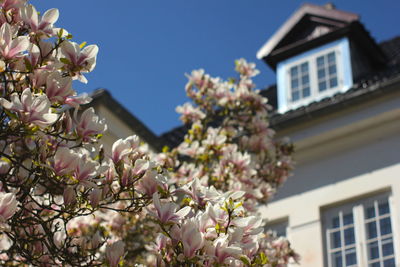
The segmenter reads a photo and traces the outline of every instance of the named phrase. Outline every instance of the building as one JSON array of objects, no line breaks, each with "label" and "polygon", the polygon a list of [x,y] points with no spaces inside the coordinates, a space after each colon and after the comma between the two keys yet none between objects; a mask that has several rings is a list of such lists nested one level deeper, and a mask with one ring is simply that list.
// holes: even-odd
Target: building
[{"label": "building", "polygon": [[[279,136],[289,136],[295,144],[297,162],[294,176],[289,179],[268,206],[261,208],[261,212],[272,228],[282,235],[286,235],[302,258],[300,266],[309,267],[369,266],[374,267],[400,266],[400,37],[377,44],[364,27],[356,14],[338,10],[331,4],[323,6],[305,4],[290,17],[259,51],[257,56],[275,70],[277,75],[277,84],[262,91],[276,109],[270,121]],[[122,137],[127,133],[135,133],[151,144],[155,144],[154,151],[164,144],[175,146],[183,139],[186,129],[182,127],[174,129],[158,138],[124,109],[118,113],[116,101],[110,103],[106,92],[95,94],[95,103],[102,103],[101,114],[115,121],[110,129],[115,137]]]}]

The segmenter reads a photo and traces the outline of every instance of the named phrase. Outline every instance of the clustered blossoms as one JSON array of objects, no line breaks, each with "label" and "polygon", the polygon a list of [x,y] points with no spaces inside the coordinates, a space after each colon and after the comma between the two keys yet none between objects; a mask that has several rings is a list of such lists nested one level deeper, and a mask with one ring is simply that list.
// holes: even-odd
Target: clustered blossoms
[{"label": "clustered blossoms", "polygon": [[236,63],[236,70],[240,77],[236,80],[223,81],[219,78],[212,78],[202,70],[193,71],[186,88],[187,95],[193,101],[177,108],[177,112],[181,113],[181,119],[190,128],[184,140],[178,147],[170,151],[166,148],[163,153],[157,156],[158,162],[171,171],[169,180],[170,188],[169,193],[163,193],[169,200],[161,199],[158,192],[153,195],[155,211],[149,210],[149,214],[154,217],[162,233],[158,234],[152,244],[145,247],[154,253],[153,266],[283,266],[289,262],[298,261],[298,255],[292,250],[288,241],[269,232],[264,233],[264,223],[257,211],[258,205],[266,202],[286,179],[292,169],[291,153],[293,149],[291,144],[285,140],[274,140],[274,131],[269,128],[268,121],[269,106],[266,99],[253,90],[255,86],[250,78],[258,74],[255,65],[240,58]]},{"label": "clustered blossoms", "polygon": [[252,90],[254,86],[250,78],[259,72],[251,65],[240,59],[235,69],[240,73],[240,80],[226,82],[208,76],[202,71],[192,72],[186,90],[195,105],[187,104],[177,109],[182,115],[182,120],[192,126],[184,141],[178,148],[156,155],[151,154],[135,135],[118,140],[112,146],[111,151],[104,151],[99,140],[107,128],[105,121],[96,115],[93,107],[82,111],[81,106],[92,101],[87,94],[78,95],[72,87],[73,81],[87,82],[84,74],[94,69],[98,50],[96,45],[76,44],[65,29],[54,27],[59,15],[57,9],[51,9],[41,15],[25,0],[0,0],[0,266],[136,266],[140,264],[144,266],[280,266],[297,257],[286,240],[264,232],[263,223],[255,209],[257,203],[268,200],[277,187],[286,179],[291,168],[291,145],[284,142],[273,142],[273,131],[268,128],[267,117],[268,107],[262,97]]}]

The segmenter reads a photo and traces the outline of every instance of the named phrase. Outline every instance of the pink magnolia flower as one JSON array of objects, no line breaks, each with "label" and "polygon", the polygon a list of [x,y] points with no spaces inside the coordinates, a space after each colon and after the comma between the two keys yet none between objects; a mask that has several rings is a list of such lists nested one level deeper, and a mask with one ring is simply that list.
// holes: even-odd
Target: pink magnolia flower
[{"label": "pink magnolia flower", "polygon": [[[94,109],[92,107],[88,109],[87,109],[81,114],[80,119],[77,123],[76,128],[77,133],[79,137],[80,137],[85,141],[89,141],[91,136],[95,136],[96,135],[104,132],[107,128],[107,126],[104,119],[100,119],[95,113]],[[75,115],[75,120],[77,121],[76,117]]]},{"label": "pink magnolia flower", "polygon": [[176,108],[176,112],[182,114],[180,118],[181,121],[185,123],[188,123],[199,120],[204,119],[206,115],[198,108],[193,107],[193,105],[189,103],[186,103],[182,106],[177,106]]},{"label": "pink magnolia flower", "polygon": [[106,258],[111,267],[115,267],[118,266],[119,262],[124,254],[125,245],[123,241],[120,240],[115,242],[110,245],[107,245],[106,250]]},{"label": "pink magnolia flower", "polygon": [[75,169],[78,164],[79,156],[79,155],[67,147],[59,147],[54,157],[54,161],[52,164],[52,166],[55,172],[55,174],[61,176],[71,172]]},{"label": "pink magnolia flower", "polygon": [[200,232],[199,227],[198,221],[194,218],[186,220],[182,225],[181,230],[181,240],[183,244],[185,257],[189,258],[189,259],[194,257],[196,252],[197,251],[203,247],[204,243],[204,237],[202,232]]},{"label": "pink magnolia flower", "polygon": [[87,151],[83,151],[83,153],[79,153],[79,158],[78,163],[74,171],[73,177],[81,183],[85,185],[91,185],[91,184],[89,180],[99,174],[99,163],[91,159]]},{"label": "pink magnolia flower", "polygon": [[5,222],[14,215],[17,209],[18,202],[14,193],[8,193],[0,192],[0,222]]},{"label": "pink magnolia flower", "polygon": [[27,36],[21,36],[14,38],[15,29],[14,29],[7,23],[5,23],[1,26],[0,31],[0,52],[3,57],[7,60],[13,59],[14,58],[24,51],[27,50],[30,44]]},{"label": "pink magnolia flower", "polygon": [[0,98],[0,104],[5,108],[9,110],[14,111],[18,113],[21,120],[26,123],[31,123],[35,124],[40,127],[45,127],[53,123],[57,120],[58,116],[59,115],[51,113],[50,106],[50,102],[46,95],[41,95],[37,96],[33,95],[30,88],[26,88],[22,93],[20,99],[18,93],[13,93],[11,96],[11,102],[3,98]]},{"label": "pink magnolia flower", "polygon": [[132,152],[131,146],[129,141],[123,139],[119,139],[112,145],[111,158],[115,164],[122,160]]},{"label": "pink magnolia flower", "polygon": [[63,78],[59,72],[54,72],[47,76],[46,85],[46,94],[50,101],[54,103],[55,102],[64,103],[67,98],[75,94],[75,92],[72,88],[72,80],[69,76]]},{"label": "pink magnolia flower", "polygon": [[148,196],[153,196],[154,193],[158,192],[159,187],[160,188],[166,191],[168,187],[166,178],[164,175],[158,174],[158,172],[154,170],[147,170],[143,176],[139,181],[137,186],[137,190],[144,193]]},{"label": "pink magnolia flower", "polygon": [[65,65],[66,70],[70,72],[73,78],[76,78],[82,82],[87,84],[87,79],[81,74],[85,72],[89,72],[93,70],[96,64],[96,59],[98,51],[99,50],[97,45],[91,45],[87,46],[81,50],[80,46],[74,42],[64,41],[61,46],[62,57],[61,60]]},{"label": "pink magnolia flower", "polygon": [[37,11],[33,5],[27,5],[21,9],[20,14],[21,14],[21,18],[29,27],[32,33],[34,33],[41,37],[50,37],[56,35],[59,29],[53,29],[53,25],[58,19],[59,15],[59,11],[55,8],[48,10],[44,13],[42,17],[40,17]]},{"label": "pink magnolia flower", "polygon": [[154,216],[163,224],[171,223],[175,223],[182,219],[183,218],[190,212],[191,208],[187,206],[177,211],[178,206],[174,203],[170,202],[162,205],[159,198],[158,193],[154,193],[153,196],[153,203],[157,213],[158,214],[150,213]]},{"label": "pink magnolia flower", "polygon": [[238,257],[242,253],[242,249],[238,246],[229,244],[229,235],[222,235],[215,239],[212,244],[207,242],[206,244],[206,248],[207,254],[214,257],[217,263],[222,264],[229,258],[233,258]]},{"label": "pink magnolia flower", "polygon": [[257,66],[253,63],[249,63],[243,58],[240,59],[235,61],[236,68],[234,69],[243,76],[248,77],[253,77],[259,74],[259,69],[258,71],[255,67]]}]

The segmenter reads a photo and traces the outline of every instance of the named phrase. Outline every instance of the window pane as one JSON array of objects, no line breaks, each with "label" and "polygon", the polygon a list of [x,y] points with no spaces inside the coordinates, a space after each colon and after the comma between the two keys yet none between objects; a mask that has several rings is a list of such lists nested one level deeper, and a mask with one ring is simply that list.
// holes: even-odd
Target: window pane
[{"label": "window pane", "polygon": [[370,260],[379,258],[379,253],[378,242],[373,242],[368,245],[368,249],[369,255],[368,259],[370,259]]},{"label": "window pane", "polygon": [[388,217],[380,220],[380,225],[381,235],[384,235],[392,233],[390,218],[391,217]]},{"label": "window pane", "polygon": [[356,252],[355,248],[351,248],[353,249],[347,249],[346,252],[346,266],[351,266],[357,264],[357,261]]},{"label": "window pane", "polygon": [[292,101],[296,101],[299,100],[300,96],[299,91],[295,91],[293,92],[292,93]]},{"label": "window pane", "polygon": [[394,250],[393,245],[391,237],[390,239],[385,239],[387,240],[382,241],[382,252],[383,256],[389,256],[394,254]]},{"label": "window pane", "polygon": [[371,267],[381,267],[379,262],[376,262],[369,265]]},{"label": "window pane", "polygon": [[332,245],[331,243],[331,248],[336,248],[341,247],[341,239],[340,232],[339,230],[337,231],[332,233],[331,235]]},{"label": "window pane", "polygon": [[328,71],[329,69],[329,74],[331,75],[336,74],[336,65],[333,65],[329,66]]},{"label": "window pane", "polygon": [[319,69],[318,72],[318,79],[321,79],[325,77],[325,69]]},{"label": "window pane", "polygon": [[306,63],[301,64],[301,72],[304,73],[308,72],[308,62],[304,62]]},{"label": "window pane", "polygon": [[298,79],[292,79],[291,82],[291,88],[298,88]]},{"label": "window pane", "polygon": [[328,57],[328,63],[335,63],[335,54],[336,53],[333,52],[329,53],[327,57]]},{"label": "window pane", "polygon": [[389,259],[384,261],[384,265],[382,266],[387,267],[395,267],[395,261],[392,257],[392,259]]},{"label": "window pane", "polygon": [[337,252],[332,255],[333,256],[333,260],[332,261],[334,265],[334,267],[343,267],[342,257],[341,252]]},{"label": "window pane", "polygon": [[317,67],[319,68],[323,66],[324,64],[324,57],[322,56],[320,57],[318,57],[317,60]]},{"label": "window pane", "polygon": [[338,85],[337,80],[337,78],[335,77],[333,78],[331,78],[330,81],[330,88],[333,88],[337,86]]},{"label": "window pane", "polygon": [[374,220],[373,222],[367,223],[367,235],[368,239],[371,239],[377,237],[377,234],[376,223]]},{"label": "window pane", "polygon": [[326,90],[326,82],[319,82],[319,91],[322,91]]},{"label": "window pane", "polygon": [[390,211],[389,207],[388,202],[383,203],[379,204],[379,215],[382,215],[390,213]]},{"label": "window pane", "polygon": [[350,213],[343,216],[343,223],[344,225],[353,224],[353,215],[354,214]]},{"label": "window pane", "polygon": [[374,207],[370,207],[366,209],[366,216],[367,220],[368,218],[372,218],[375,217],[375,211]]},{"label": "window pane", "polygon": [[340,222],[339,217],[334,217],[332,220],[332,227],[335,228],[336,228],[340,226]]},{"label": "window pane", "polygon": [[345,245],[347,245],[354,244],[355,242],[354,228],[352,227],[353,228],[346,229],[344,232]]},{"label": "window pane", "polygon": [[310,96],[310,89],[311,88],[307,87],[303,89],[303,97],[307,97]]},{"label": "window pane", "polygon": [[304,85],[309,83],[309,76],[307,75],[303,75],[302,78],[302,84]]},{"label": "window pane", "polygon": [[292,76],[297,76],[298,72],[298,69],[296,65],[294,68],[293,66],[290,70],[291,76],[294,77]]}]

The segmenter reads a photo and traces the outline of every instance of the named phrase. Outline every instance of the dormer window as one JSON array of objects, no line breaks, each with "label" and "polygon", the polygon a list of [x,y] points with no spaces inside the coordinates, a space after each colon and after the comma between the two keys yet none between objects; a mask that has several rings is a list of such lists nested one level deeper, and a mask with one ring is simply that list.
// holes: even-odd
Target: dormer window
[{"label": "dormer window", "polygon": [[278,63],[277,67],[278,95],[278,99],[279,111],[282,113],[286,111],[310,104],[311,102],[318,101],[324,98],[329,97],[339,92],[343,92],[349,89],[352,85],[352,79],[349,46],[347,38],[344,38],[310,50]]}]

